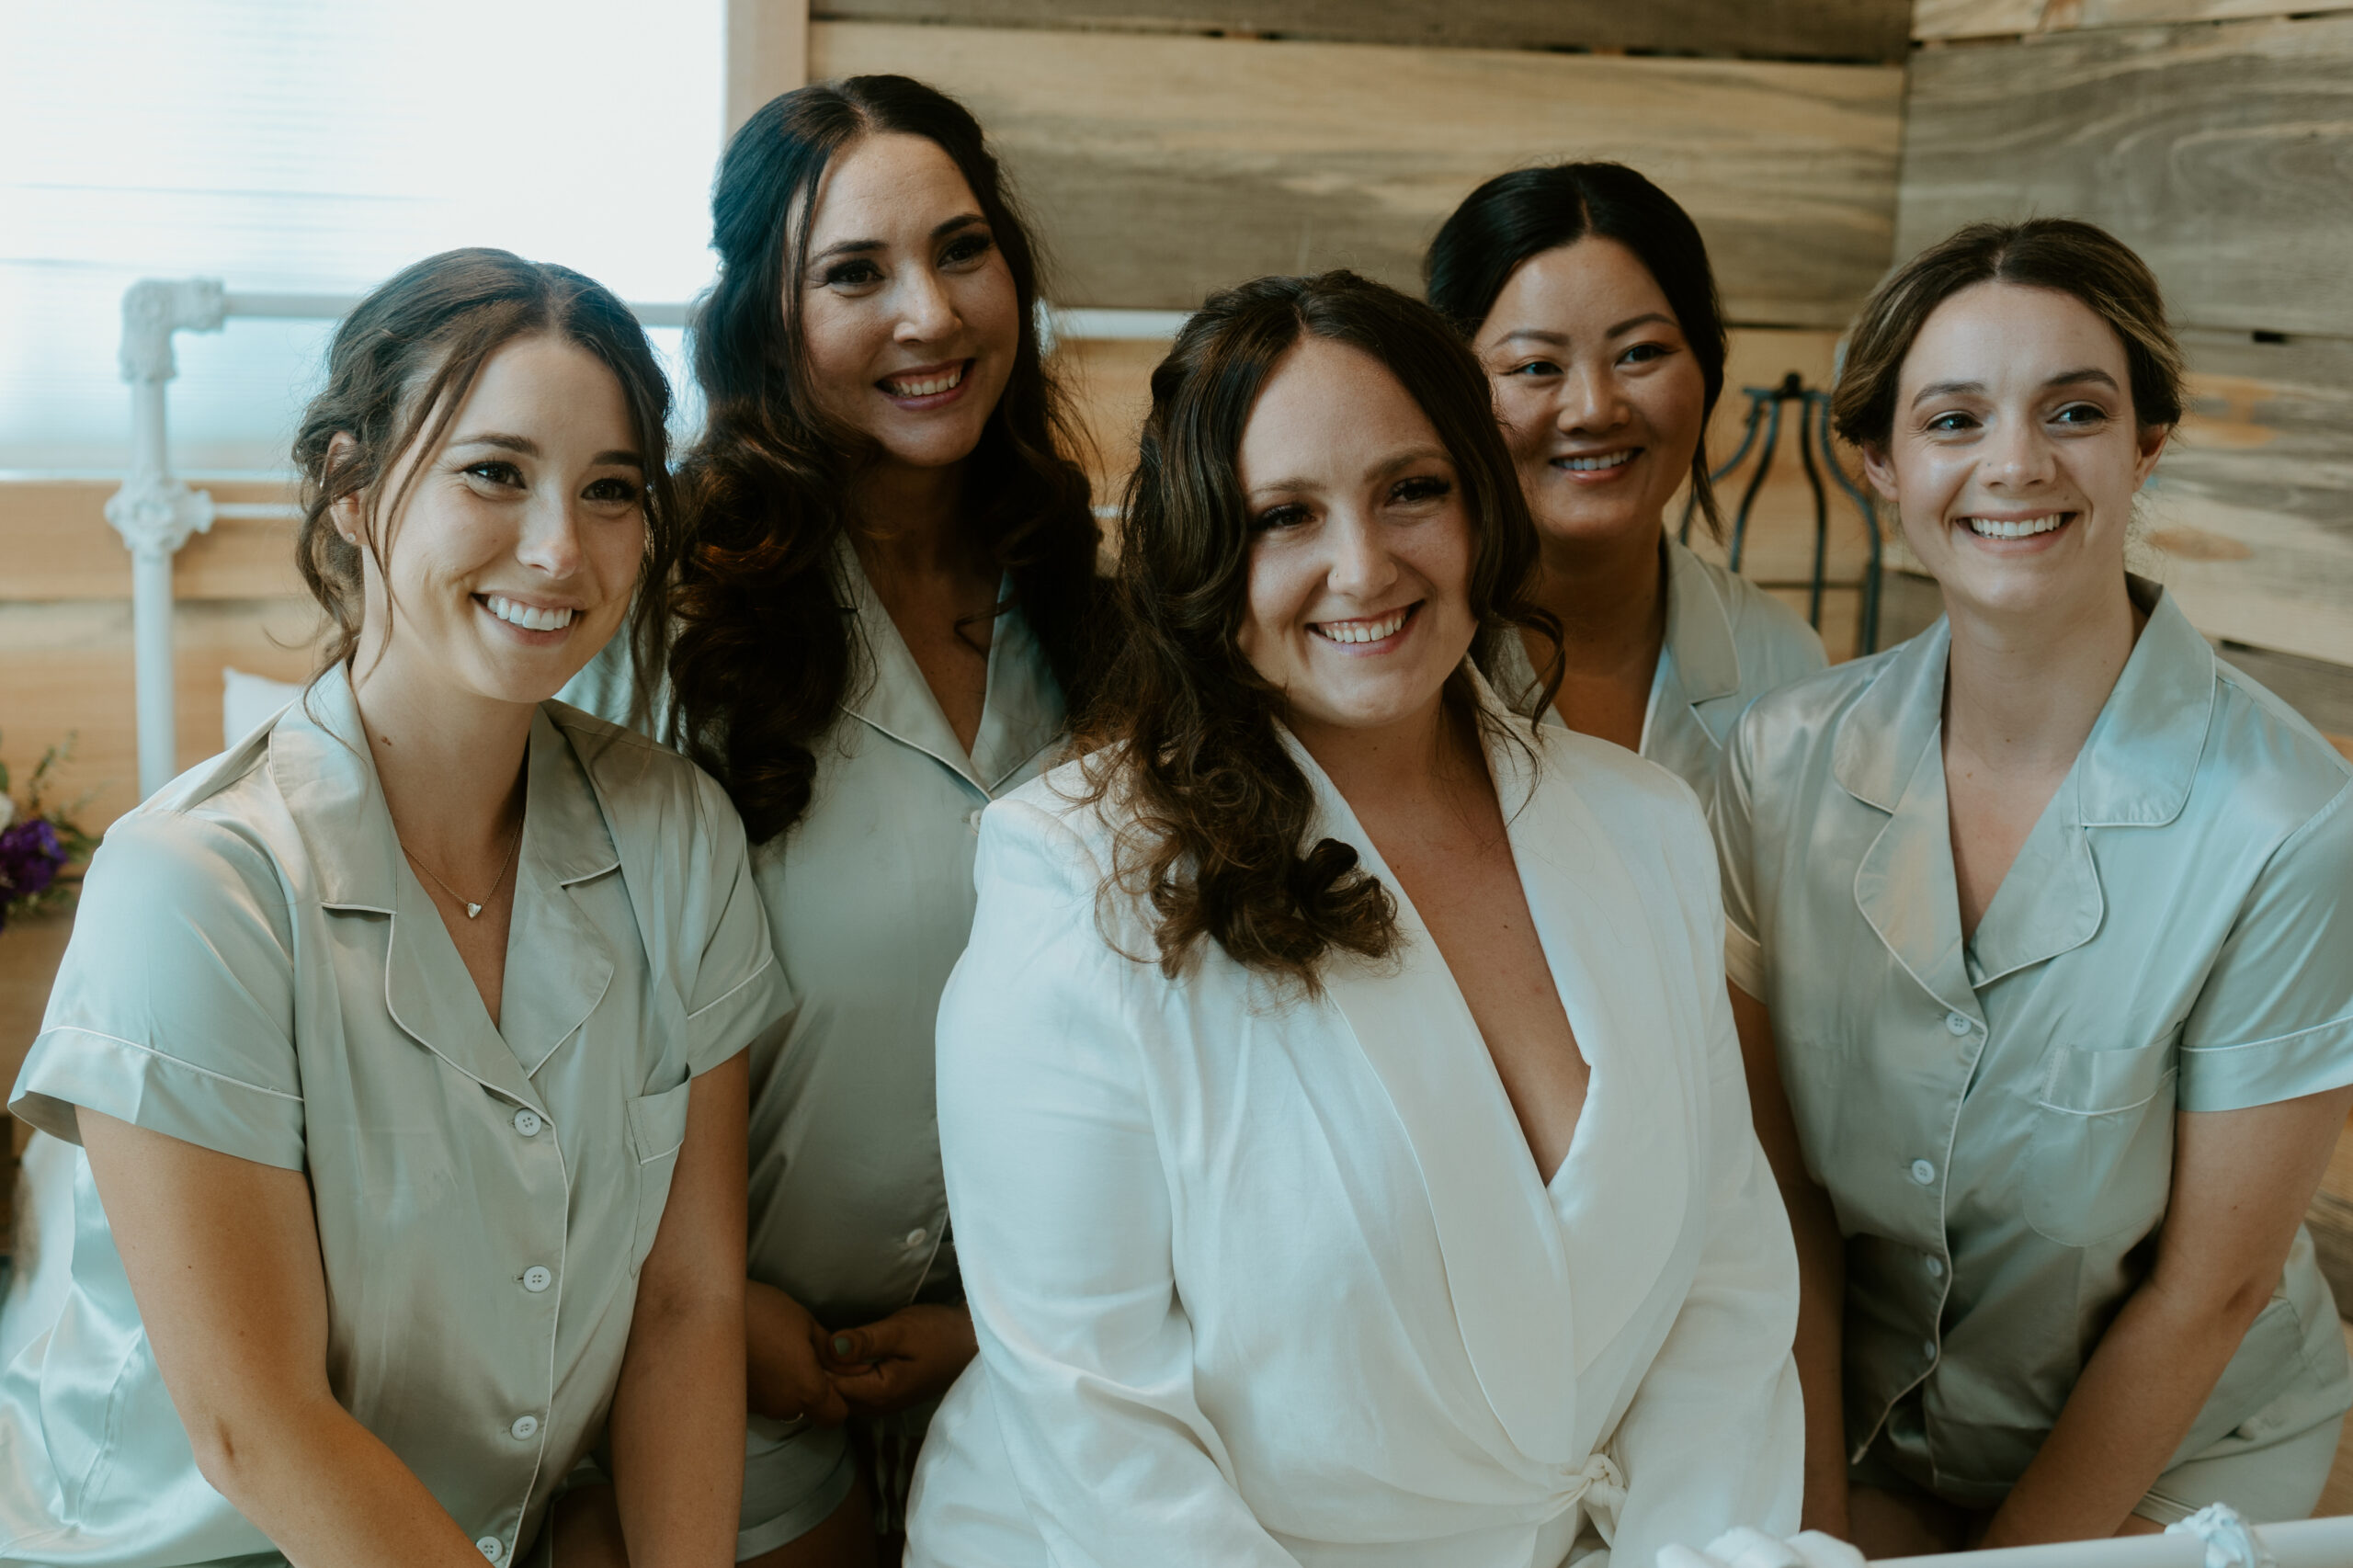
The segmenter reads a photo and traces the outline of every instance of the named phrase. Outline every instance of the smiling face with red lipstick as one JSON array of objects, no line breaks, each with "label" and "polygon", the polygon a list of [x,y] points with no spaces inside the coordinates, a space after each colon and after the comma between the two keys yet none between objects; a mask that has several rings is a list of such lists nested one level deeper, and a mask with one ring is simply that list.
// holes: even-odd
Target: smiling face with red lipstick
[{"label": "smiling face with red lipstick", "polygon": [[972,189],[948,152],[925,136],[886,133],[864,136],[835,156],[817,188],[805,244],[806,263],[797,282],[803,347],[812,393],[829,419],[871,440],[877,463],[932,470],[961,462],[973,451],[1011,374],[1019,340],[1020,311],[1016,283]]},{"label": "smiling face with red lipstick", "polygon": [[2125,543],[2135,495],[2156,462],[2170,427],[2139,423],[2125,344],[2115,329],[2074,295],[2042,288],[1987,280],[1952,294],[1927,316],[1902,363],[1887,443],[1863,449],[1873,486],[1898,507],[1906,541],[1957,607],[1984,618],[2085,614],[2122,593]]}]

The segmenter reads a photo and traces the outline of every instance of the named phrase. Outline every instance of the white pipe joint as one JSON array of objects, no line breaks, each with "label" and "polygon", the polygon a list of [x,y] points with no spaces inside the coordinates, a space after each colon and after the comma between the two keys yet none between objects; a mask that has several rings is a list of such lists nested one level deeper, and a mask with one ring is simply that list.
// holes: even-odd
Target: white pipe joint
[{"label": "white pipe joint", "polygon": [[172,633],[171,557],[196,533],[209,530],[215,512],[209,494],[191,490],[170,473],[166,433],[166,389],[176,371],[172,338],[178,330],[220,331],[226,312],[223,285],[212,279],[147,280],[133,284],[124,296],[119,369],[132,397],[131,460],[126,483],[106,503],[105,513],[133,557],[134,659],[140,785],[142,798],[162,787],[176,772]]}]

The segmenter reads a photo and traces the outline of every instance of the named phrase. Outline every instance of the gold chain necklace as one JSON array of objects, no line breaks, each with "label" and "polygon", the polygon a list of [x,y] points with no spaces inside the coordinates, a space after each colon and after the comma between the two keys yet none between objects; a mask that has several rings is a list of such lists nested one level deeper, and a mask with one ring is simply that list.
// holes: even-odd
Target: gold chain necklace
[{"label": "gold chain necklace", "polygon": [[464,908],[467,918],[472,920],[477,917],[486,903],[496,895],[514,866],[518,849],[522,824],[519,821],[503,858],[498,877],[482,902],[469,901],[404,844],[401,847],[412,863]]}]

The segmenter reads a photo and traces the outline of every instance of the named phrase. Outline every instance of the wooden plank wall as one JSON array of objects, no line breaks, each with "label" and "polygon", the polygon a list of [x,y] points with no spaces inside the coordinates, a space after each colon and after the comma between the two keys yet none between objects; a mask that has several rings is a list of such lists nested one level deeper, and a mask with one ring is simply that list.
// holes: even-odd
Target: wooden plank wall
[{"label": "wooden plank wall", "polygon": [[1658,0],[1634,6],[1614,0],[818,0],[812,12],[820,19],[1201,34],[1437,46],[1649,51],[1677,55],[1751,56],[1901,63],[1906,56],[1908,6],[1901,0]]},{"label": "wooden plank wall", "polygon": [[813,74],[904,72],[954,92],[979,116],[1051,244],[1058,303],[1189,309],[1209,290],[1255,275],[1347,266],[1404,288],[1417,288],[1420,253],[1444,216],[1480,180],[1518,165],[1572,157],[1620,158],[1644,168],[1688,206],[1711,243],[1732,319],[1749,324],[1839,328],[1890,256],[1903,71],[1893,65],[1665,58],[1000,27],[818,21],[812,28]]},{"label": "wooden plank wall", "polygon": [[[28,767],[48,744],[76,735],[74,762],[63,780],[69,790],[95,790],[84,825],[99,828],[138,801],[129,554],[102,515],[110,483],[62,481],[0,484],[0,756],[15,771]],[[317,613],[295,572],[290,520],[220,519],[175,557],[176,720],[178,766],[189,767],[222,749],[223,666],[291,681],[310,673]],[[244,483],[208,486],[219,502],[283,503],[286,494],[278,484]]]},{"label": "wooden plank wall", "polygon": [[[1215,288],[1255,275],[1347,266],[1418,293],[1420,255],[1445,215],[1481,180],[1513,166],[1574,157],[1619,158],[1643,168],[1689,207],[1708,238],[1736,336],[1730,395],[1710,439],[1721,458],[1738,441],[1742,383],[1771,384],[1792,369],[1824,385],[1837,332],[1890,260],[1907,0],[1683,0],[1643,8],[1587,0],[819,0],[812,6],[812,75],[898,71],[960,96],[982,120],[1050,248],[1051,297],[1068,305],[1185,310]],[[1098,447],[1097,493],[1114,497],[1129,468],[1156,344],[1066,344],[1060,359]],[[1767,583],[1802,581],[1810,566],[1812,506],[1788,444],[1774,482],[1760,497],[1745,570]],[[1854,580],[1865,548],[1862,523],[1834,492],[1832,577]],[[1859,596],[1842,590],[1825,604],[1825,631],[1841,653],[1851,646]]]},{"label": "wooden plank wall", "polygon": [[2209,635],[2353,666],[2353,281],[2346,258],[2353,244],[2353,0],[1920,0],[1906,112],[1895,252],[1905,256],[1972,220],[2063,213],[2100,222],[2134,246],[2157,270],[2189,354],[2195,416],[2163,465],[2147,510],[2155,566]]}]

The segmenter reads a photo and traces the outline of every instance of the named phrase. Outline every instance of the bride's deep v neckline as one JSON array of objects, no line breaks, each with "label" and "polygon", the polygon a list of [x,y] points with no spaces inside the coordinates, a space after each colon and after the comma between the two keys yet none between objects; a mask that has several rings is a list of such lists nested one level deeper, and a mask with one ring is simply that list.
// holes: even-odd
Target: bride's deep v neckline
[{"label": "bride's deep v neckline", "polygon": [[[1459,822],[1441,819],[1434,835],[1425,812],[1415,824],[1385,823],[1380,835],[1340,796],[1379,866],[1375,871],[1397,902],[1399,940],[1410,949],[1427,943],[1427,954],[1407,953],[1407,960],[1431,962],[1450,991],[1515,1124],[1539,1185],[1550,1190],[1578,1144],[1577,1131],[1591,1091],[1592,1067],[1527,890],[1500,781],[1491,778],[1485,810]],[[1406,846],[1400,856],[1387,852],[1382,840]]]}]

